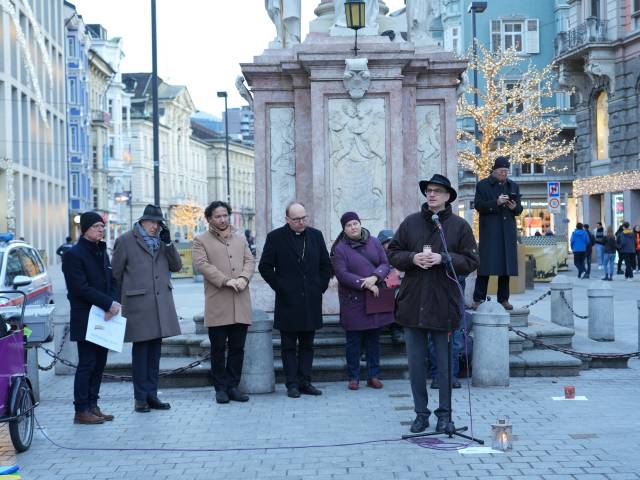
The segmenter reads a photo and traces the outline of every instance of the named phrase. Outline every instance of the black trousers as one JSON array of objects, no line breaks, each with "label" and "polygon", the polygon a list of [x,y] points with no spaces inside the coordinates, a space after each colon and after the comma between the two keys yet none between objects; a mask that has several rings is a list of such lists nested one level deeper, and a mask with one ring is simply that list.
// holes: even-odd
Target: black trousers
[{"label": "black trousers", "polygon": [[[477,275],[473,297],[474,301],[481,302],[486,300],[489,280],[491,276]],[[509,285],[510,276],[498,276],[497,302],[507,302],[510,296]]]},{"label": "black trousers", "polygon": [[313,344],[315,335],[315,331],[280,331],[281,341],[281,353],[287,388],[304,386],[311,383],[311,375],[313,359]]},{"label": "black trousers", "polygon": [[97,406],[102,378],[107,359],[108,350],[91,342],[83,341],[77,341],[78,359],[78,366],[75,373],[74,384],[74,404],[76,412],[80,412],[87,411],[91,408]]},{"label": "black trousers", "polygon": [[585,263],[586,256],[586,252],[574,252],[574,264],[578,270],[578,274],[579,278],[586,270]]},{"label": "black trousers", "polygon": [[227,391],[229,388],[238,386],[241,378],[244,355],[244,348],[248,326],[247,324],[232,324],[221,326],[208,328],[208,333],[211,345],[211,369],[215,391]]},{"label": "black trousers", "polygon": [[134,398],[139,401],[146,402],[149,398],[153,398],[157,397],[158,386],[159,382],[159,366],[161,354],[161,347],[162,339],[161,338],[140,342],[133,342],[132,351],[132,371],[134,391]]},{"label": "black trousers", "polygon": [[622,253],[621,255],[624,261],[625,267],[625,278],[633,278],[633,273],[635,265],[635,253]]}]

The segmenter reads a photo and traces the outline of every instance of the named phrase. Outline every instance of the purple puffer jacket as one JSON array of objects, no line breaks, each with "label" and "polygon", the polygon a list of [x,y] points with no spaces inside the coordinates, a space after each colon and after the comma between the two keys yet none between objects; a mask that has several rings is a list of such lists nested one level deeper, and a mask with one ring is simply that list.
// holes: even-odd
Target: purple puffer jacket
[{"label": "purple puffer jacket", "polygon": [[[394,323],[394,316],[392,312],[386,313],[366,314],[365,303],[365,292],[361,287],[362,279],[375,274],[382,281],[390,271],[390,266],[385,251],[378,239],[369,235],[364,245],[344,239],[336,246],[332,261],[336,277],[339,283],[338,291],[339,297],[341,325],[348,331],[359,331],[373,329]],[[373,264],[362,254],[355,249],[363,249],[367,257],[372,260]]]}]

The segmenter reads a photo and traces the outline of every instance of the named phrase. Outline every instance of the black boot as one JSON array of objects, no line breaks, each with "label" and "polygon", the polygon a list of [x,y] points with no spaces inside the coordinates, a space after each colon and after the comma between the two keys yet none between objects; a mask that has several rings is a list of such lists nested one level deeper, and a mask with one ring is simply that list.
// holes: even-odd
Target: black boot
[{"label": "black boot", "polygon": [[249,400],[249,396],[245,394],[235,387],[232,387],[228,389],[228,398],[233,401],[240,402],[246,402]]},{"label": "black boot", "polygon": [[420,433],[426,430],[429,426],[429,414],[417,414],[417,415],[410,428],[410,432],[415,433]]}]

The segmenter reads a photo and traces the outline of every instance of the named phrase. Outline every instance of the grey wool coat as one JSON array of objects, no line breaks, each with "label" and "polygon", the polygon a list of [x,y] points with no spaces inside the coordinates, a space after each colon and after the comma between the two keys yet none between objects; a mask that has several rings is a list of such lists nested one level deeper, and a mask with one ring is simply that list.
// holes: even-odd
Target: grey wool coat
[{"label": "grey wool coat", "polygon": [[113,273],[118,283],[123,315],[127,320],[125,342],[139,342],[178,335],[181,333],[172,292],[173,287],[170,280],[170,272],[179,272],[183,265],[174,244],[168,246],[160,241],[160,248],[152,255],[139,232],[134,228],[116,239],[112,260]]}]

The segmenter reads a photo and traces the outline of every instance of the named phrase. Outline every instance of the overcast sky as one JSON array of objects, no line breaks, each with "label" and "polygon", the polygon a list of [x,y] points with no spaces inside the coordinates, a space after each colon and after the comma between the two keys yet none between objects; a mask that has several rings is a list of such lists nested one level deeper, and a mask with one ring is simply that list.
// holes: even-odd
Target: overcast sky
[{"label": "overcast sky", "polygon": [[[229,91],[229,106],[241,106],[244,102],[235,89],[234,80],[240,73],[239,63],[250,62],[255,55],[260,55],[275,36],[275,29],[264,8],[264,0],[157,0],[158,26],[158,66],[159,76],[168,83],[186,85],[197,108],[219,116],[224,107],[222,99],[216,98],[216,91],[223,90]],[[71,0],[86,23],[101,23],[107,30],[109,37],[122,37],[124,41],[125,60],[123,72],[151,72],[150,0]],[[302,29],[304,38],[308,30],[308,22],[315,17],[313,11],[321,0],[302,0]],[[404,0],[385,0],[391,11],[401,8]]]}]

